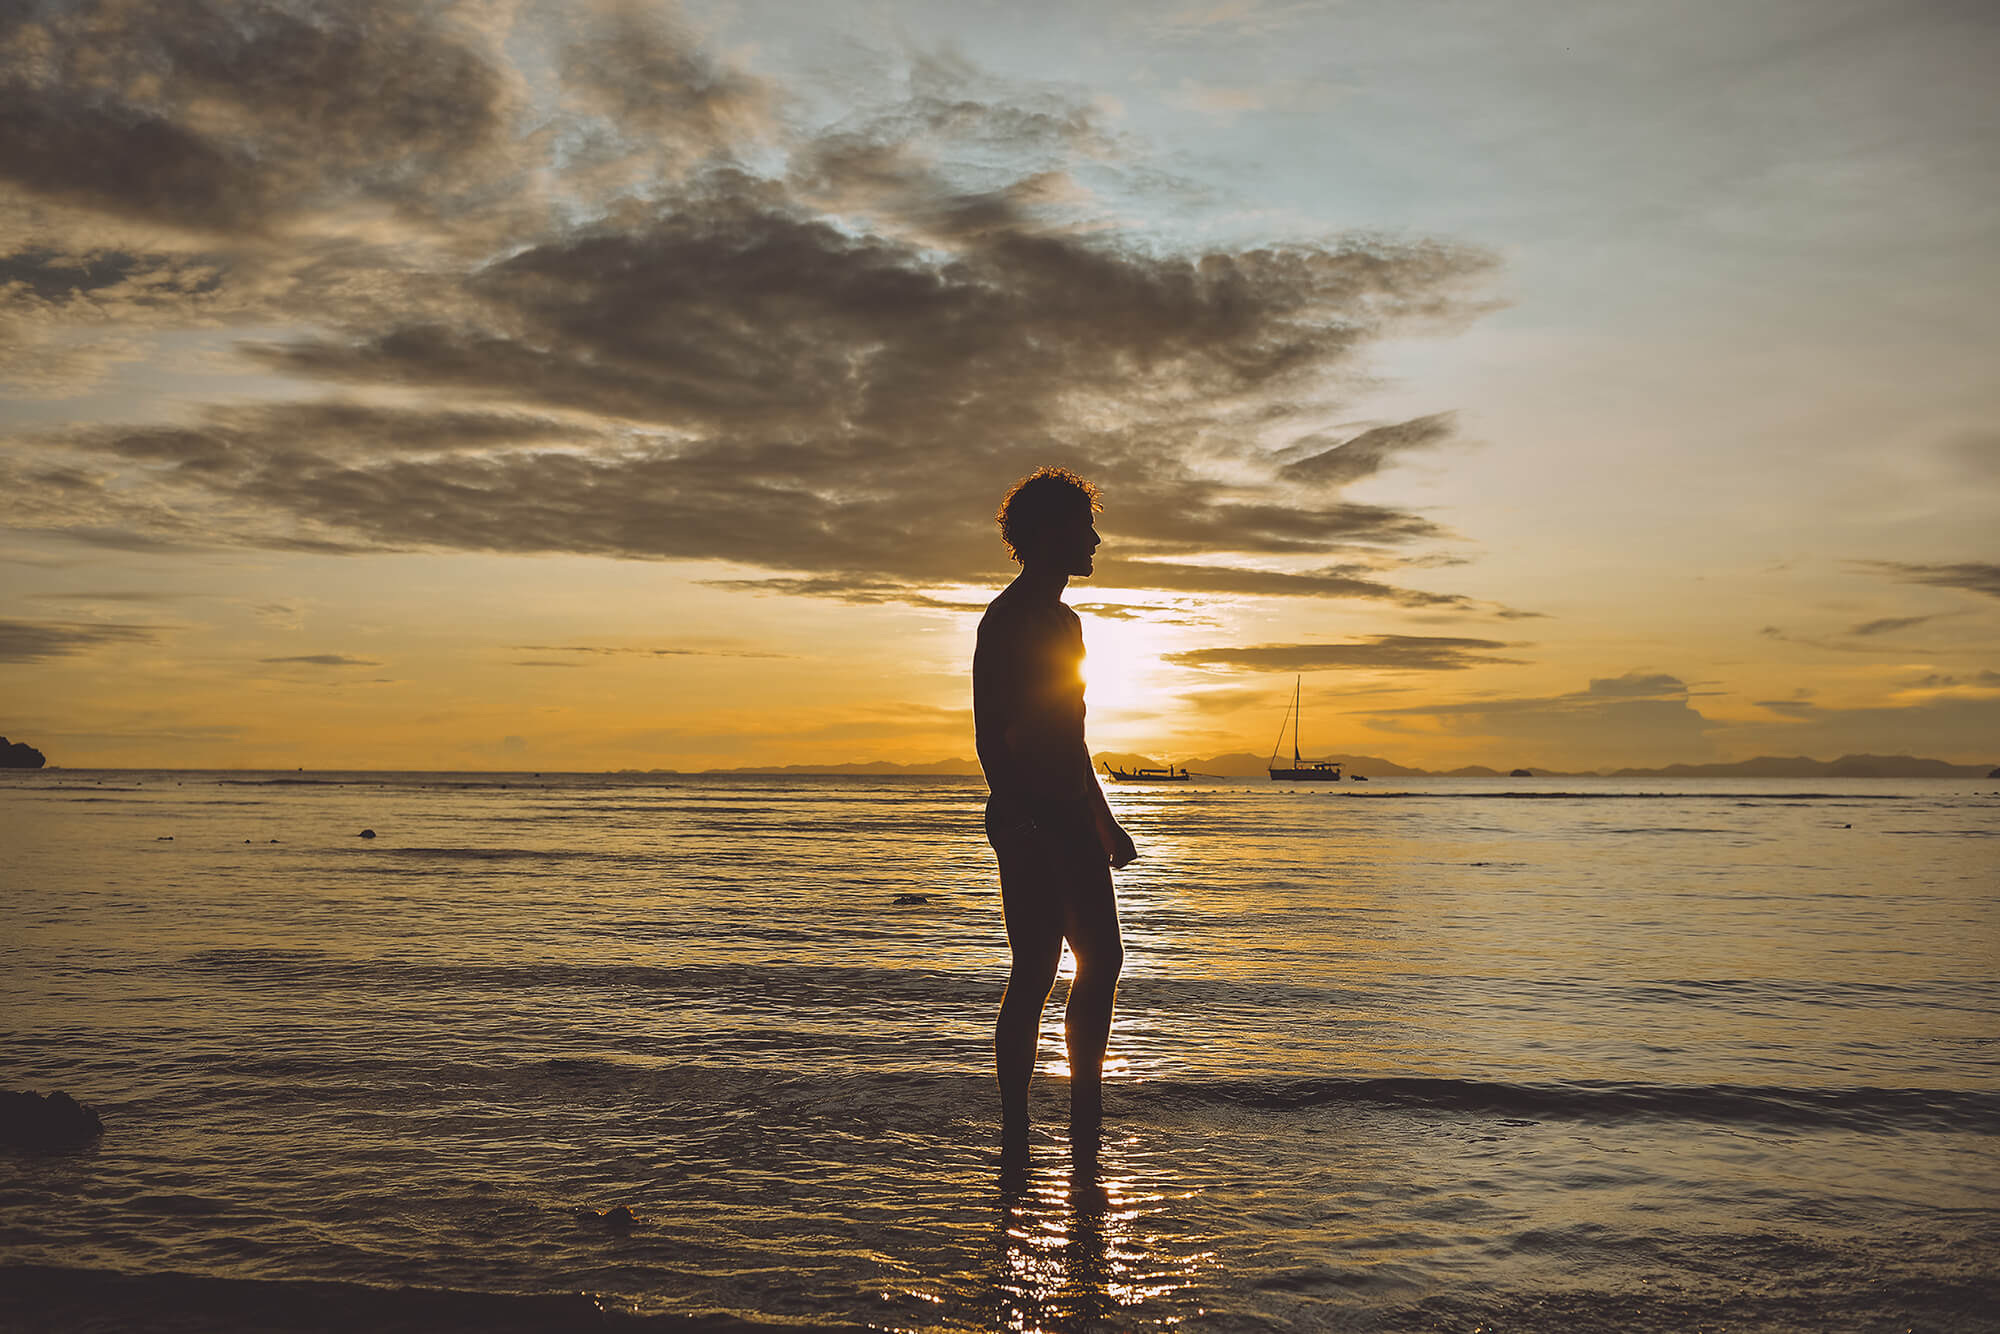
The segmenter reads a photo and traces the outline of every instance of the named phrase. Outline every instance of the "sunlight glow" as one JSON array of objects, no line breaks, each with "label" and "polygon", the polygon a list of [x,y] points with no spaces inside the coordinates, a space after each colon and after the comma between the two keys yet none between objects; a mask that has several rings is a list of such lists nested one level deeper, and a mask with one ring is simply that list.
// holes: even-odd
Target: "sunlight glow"
[{"label": "sunlight glow", "polygon": [[1169,702],[1163,654],[1176,646],[1163,627],[1141,621],[1119,620],[1082,612],[1087,656],[1083,666],[1088,707],[1094,719],[1112,715],[1145,714],[1158,710]]}]

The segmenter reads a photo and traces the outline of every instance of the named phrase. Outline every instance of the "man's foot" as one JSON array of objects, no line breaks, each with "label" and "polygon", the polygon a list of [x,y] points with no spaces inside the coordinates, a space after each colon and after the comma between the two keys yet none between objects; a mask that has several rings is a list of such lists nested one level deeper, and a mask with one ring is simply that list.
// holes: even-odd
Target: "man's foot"
[{"label": "man's foot", "polygon": [[1003,1155],[1014,1152],[1026,1155],[1030,1137],[1030,1122],[1025,1109],[1003,1111],[1001,1130],[1001,1144]]}]

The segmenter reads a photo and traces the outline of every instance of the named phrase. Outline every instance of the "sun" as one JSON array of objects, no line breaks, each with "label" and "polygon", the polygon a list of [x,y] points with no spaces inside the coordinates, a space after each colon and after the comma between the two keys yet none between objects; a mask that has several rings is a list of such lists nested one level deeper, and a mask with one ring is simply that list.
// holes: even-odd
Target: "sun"
[{"label": "sun", "polygon": [[1163,688],[1164,665],[1161,656],[1166,647],[1158,628],[1141,621],[1111,619],[1082,613],[1086,652],[1084,667],[1087,703],[1093,718],[1113,719],[1118,715],[1145,715],[1155,713],[1167,701]]}]

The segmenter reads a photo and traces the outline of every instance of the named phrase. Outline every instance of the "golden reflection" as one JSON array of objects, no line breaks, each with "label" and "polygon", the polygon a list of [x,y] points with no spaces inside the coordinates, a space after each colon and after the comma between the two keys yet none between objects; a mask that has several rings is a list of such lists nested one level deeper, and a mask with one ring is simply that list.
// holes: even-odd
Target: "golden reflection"
[{"label": "golden reflection", "polygon": [[1025,1333],[1122,1326],[1142,1318],[1146,1324],[1177,1324],[1185,1315],[1172,1309],[1169,1299],[1192,1285],[1197,1271],[1212,1259],[1213,1251],[1188,1252],[1187,1238],[1173,1239],[1157,1230],[1174,1202],[1192,1196],[1192,1190],[1173,1191],[1126,1162],[1134,1143],[1130,1139],[1095,1145],[1085,1141],[1067,1158],[1002,1166],[993,1283],[993,1311],[996,1327]]}]

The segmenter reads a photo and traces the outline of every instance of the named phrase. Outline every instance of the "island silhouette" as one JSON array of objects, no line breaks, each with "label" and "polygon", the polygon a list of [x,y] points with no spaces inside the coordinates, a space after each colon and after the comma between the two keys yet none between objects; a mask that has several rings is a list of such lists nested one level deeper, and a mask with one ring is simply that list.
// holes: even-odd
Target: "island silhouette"
[{"label": "island silhouette", "polygon": [[23,742],[10,742],[5,736],[0,736],[0,768],[21,769],[41,769],[46,763],[46,756],[39,750]]}]

